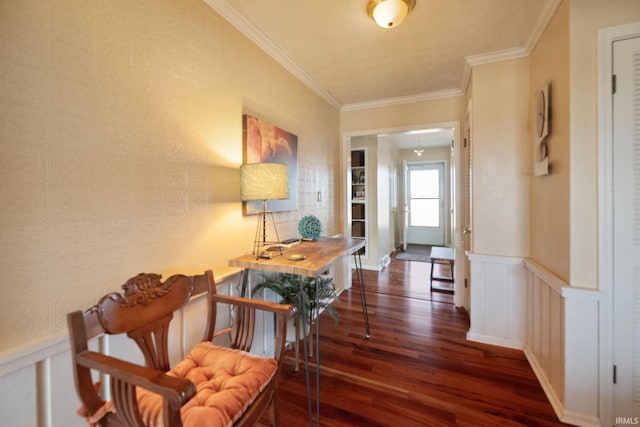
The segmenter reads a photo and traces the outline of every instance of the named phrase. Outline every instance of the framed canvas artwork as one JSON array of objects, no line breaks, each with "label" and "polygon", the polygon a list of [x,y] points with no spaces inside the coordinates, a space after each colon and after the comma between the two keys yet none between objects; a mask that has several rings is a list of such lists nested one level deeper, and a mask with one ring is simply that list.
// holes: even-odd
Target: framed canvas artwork
[{"label": "framed canvas artwork", "polygon": [[[274,125],[246,113],[243,117],[244,163],[283,163],[287,165],[288,175],[289,199],[268,201],[267,209],[274,212],[294,211],[298,209],[298,173],[297,150],[297,136]],[[262,210],[262,203],[258,201],[243,202],[245,215],[254,214]]]}]

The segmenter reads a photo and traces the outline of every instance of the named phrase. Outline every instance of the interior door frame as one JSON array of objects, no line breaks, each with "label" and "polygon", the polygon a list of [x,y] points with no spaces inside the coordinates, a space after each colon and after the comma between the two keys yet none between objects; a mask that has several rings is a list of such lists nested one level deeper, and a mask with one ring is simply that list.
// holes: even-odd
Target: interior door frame
[{"label": "interior door frame", "polygon": [[599,236],[598,255],[600,289],[602,293],[602,308],[600,316],[600,382],[600,406],[601,422],[613,420],[614,392],[612,377],[614,349],[613,331],[614,325],[614,300],[613,295],[614,265],[613,250],[614,246],[613,237],[613,111],[612,77],[613,71],[613,42],[640,36],[640,22],[625,25],[601,29],[598,33],[598,99],[597,103],[598,115],[598,189]]},{"label": "interior door frame", "polygon": [[[342,132],[341,163],[343,167],[338,171],[339,182],[335,184],[341,188],[342,208],[342,218],[344,234],[349,235],[350,225],[348,221],[349,216],[350,202],[347,198],[346,191],[350,176],[350,157],[351,137],[386,134],[404,132],[429,128],[454,128],[453,156],[456,160],[450,166],[459,172],[463,166],[461,152],[462,148],[461,139],[461,123],[457,119],[452,121],[416,124],[407,126],[363,129]],[[458,197],[452,197],[450,207],[456,220],[451,233],[451,243],[455,250],[456,279],[454,283],[454,305],[458,307],[463,306],[464,299],[463,294],[465,290],[464,285],[464,276],[458,275],[459,267],[464,261],[465,257],[462,238],[462,220],[461,216],[462,212],[459,198],[462,193],[462,179],[455,179],[450,183],[450,187]],[[349,269],[349,284],[351,279],[351,269]],[[457,171],[456,178],[461,175]]]},{"label": "interior door frame", "polygon": [[[402,223],[401,233],[402,237],[402,247],[403,251],[406,251],[408,247],[408,239],[407,237],[408,233],[409,211],[409,206],[406,199],[406,188],[404,188],[404,194],[402,197],[402,213],[401,217]],[[408,163],[405,159],[403,162],[402,177],[403,186],[406,187],[406,183],[408,179]]]},{"label": "interior door frame", "polygon": [[462,248],[462,253],[461,257],[463,262],[456,264],[456,275],[463,278],[461,297],[461,304],[470,314],[471,310],[471,261],[469,258],[469,254],[473,253],[473,167],[471,155],[473,144],[472,139],[473,121],[472,112],[473,100],[469,99],[467,103],[462,130],[462,139],[463,143],[460,147],[454,154],[459,157],[458,162],[460,166],[457,174],[460,179],[458,201],[460,208],[459,218],[460,244]]}]

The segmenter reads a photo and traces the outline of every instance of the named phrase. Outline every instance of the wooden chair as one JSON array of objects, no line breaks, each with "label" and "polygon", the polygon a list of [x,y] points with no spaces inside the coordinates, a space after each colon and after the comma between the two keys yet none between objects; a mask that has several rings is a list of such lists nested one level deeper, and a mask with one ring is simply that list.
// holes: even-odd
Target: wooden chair
[{"label": "wooden chair", "polygon": [[[173,275],[163,282],[158,274],[141,274],[129,280],[122,286],[124,294],[112,293],[104,296],[97,304],[86,311],[77,311],[68,314],[73,367],[77,391],[89,424],[104,426],[144,426],[148,425],[183,426],[254,425],[269,405],[271,423],[277,426],[277,389],[281,366],[279,362],[284,350],[287,320],[296,312],[292,306],[217,294],[212,271],[207,271],[201,276]],[[203,342],[197,344],[187,357],[170,370],[168,351],[168,331],[173,312],[184,306],[192,296],[208,291],[208,314]],[[89,350],[88,341],[102,334],[122,334],[126,334],[135,341],[144,355],[146,367]],[[256,310],[264,310],[275,314],[274,358],[256,356],[249,353],[252,344]],[[232,304],[235,308],[232,327],[215,333],[217,303]],[[112,402],[104,401],[93,382],[91,371],[96,370],[101,377],[109,376]],[[228,333],[230,337],[230,348],[212,345],[213,338]]]}]

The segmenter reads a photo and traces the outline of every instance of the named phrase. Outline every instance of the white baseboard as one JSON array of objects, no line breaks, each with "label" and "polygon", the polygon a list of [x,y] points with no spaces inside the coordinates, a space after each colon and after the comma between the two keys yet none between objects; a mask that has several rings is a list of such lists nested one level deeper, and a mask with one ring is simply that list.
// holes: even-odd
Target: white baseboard
[{"label": "white baseboard", "polygon": [[563,423],[583,427],[603,427],[599,419],[595,417],[589,416],[582,414],[569,411],[565,411],[563,415],[560,419]]},{"label": "white baseboard", "polygon": [[524,342],[506,339],[497,338],[491,336],[468,332],[466,338],[471,341],[494,345],[502,347],[516,349],[521,351],[524,347]]},{"label": "white baseboard", "polygon": [[[362,269],[365,270],[376,271],[380,271],[382,270],[382,266],[378,265],[369,264],[364,260],[363,259],[361,266]],[[352,262],[351,263],[351,267],[354,268],[357,266]]]},{"label": "white baseboard", "polygon": [[531,349],[525,345],[524,349],[524,353],[529,363],[552,406],[558,418],[561,419],[565,411],[563,403],[558,397],[548,378]]},{"label": "white baseboard", "polygon": [[526,357],[554,410],[559,420],[567,424],[585,427],[601,427],[600,420],[596,417],[591,416],[566,410],[562,402],[558,397],[549,380],[532,351],[525,345],[524,352]]}]

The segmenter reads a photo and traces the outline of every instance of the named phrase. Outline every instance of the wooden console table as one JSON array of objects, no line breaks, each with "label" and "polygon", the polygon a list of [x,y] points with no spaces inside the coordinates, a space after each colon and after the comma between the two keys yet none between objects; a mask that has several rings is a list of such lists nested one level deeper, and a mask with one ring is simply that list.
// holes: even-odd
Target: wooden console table
[{"label": "wooden console table", "polygon": [[[359,283],[361,301],[365,325],[365,338],[370,338],[370,333],[361,262],[359,250],[366,245],[364,239],[342,238],[321,238],[316,241],[304,241],[294,247],[283,250],[283,255],[273,251],[273,258],[269,259],[256,258],[255,254],[249,254],[229,260],[229,266],[242,268],[246,270],[255,270],[280,273],[284,273],[317,278],[326,271],[339,260],[353,254],[356,268],[356,272]],[[314,336],[315,340],[316,376],[316,424],[320,426],[320,378],[319,329],[319,322],[315,321],[316,328]],[[309,375],[309,358],[306,340],[306,334],[303,334],[305,367],[307,388],[309,417],[309,424],[312,425],[313,413],[311,399]],[[291,260],[286,258],[292,254],[305,256],[304,260]],[[305,316],[301,316],[303,320],[303,330],[306,330]],[[245,274],[243,280],[247,280]]]}]

